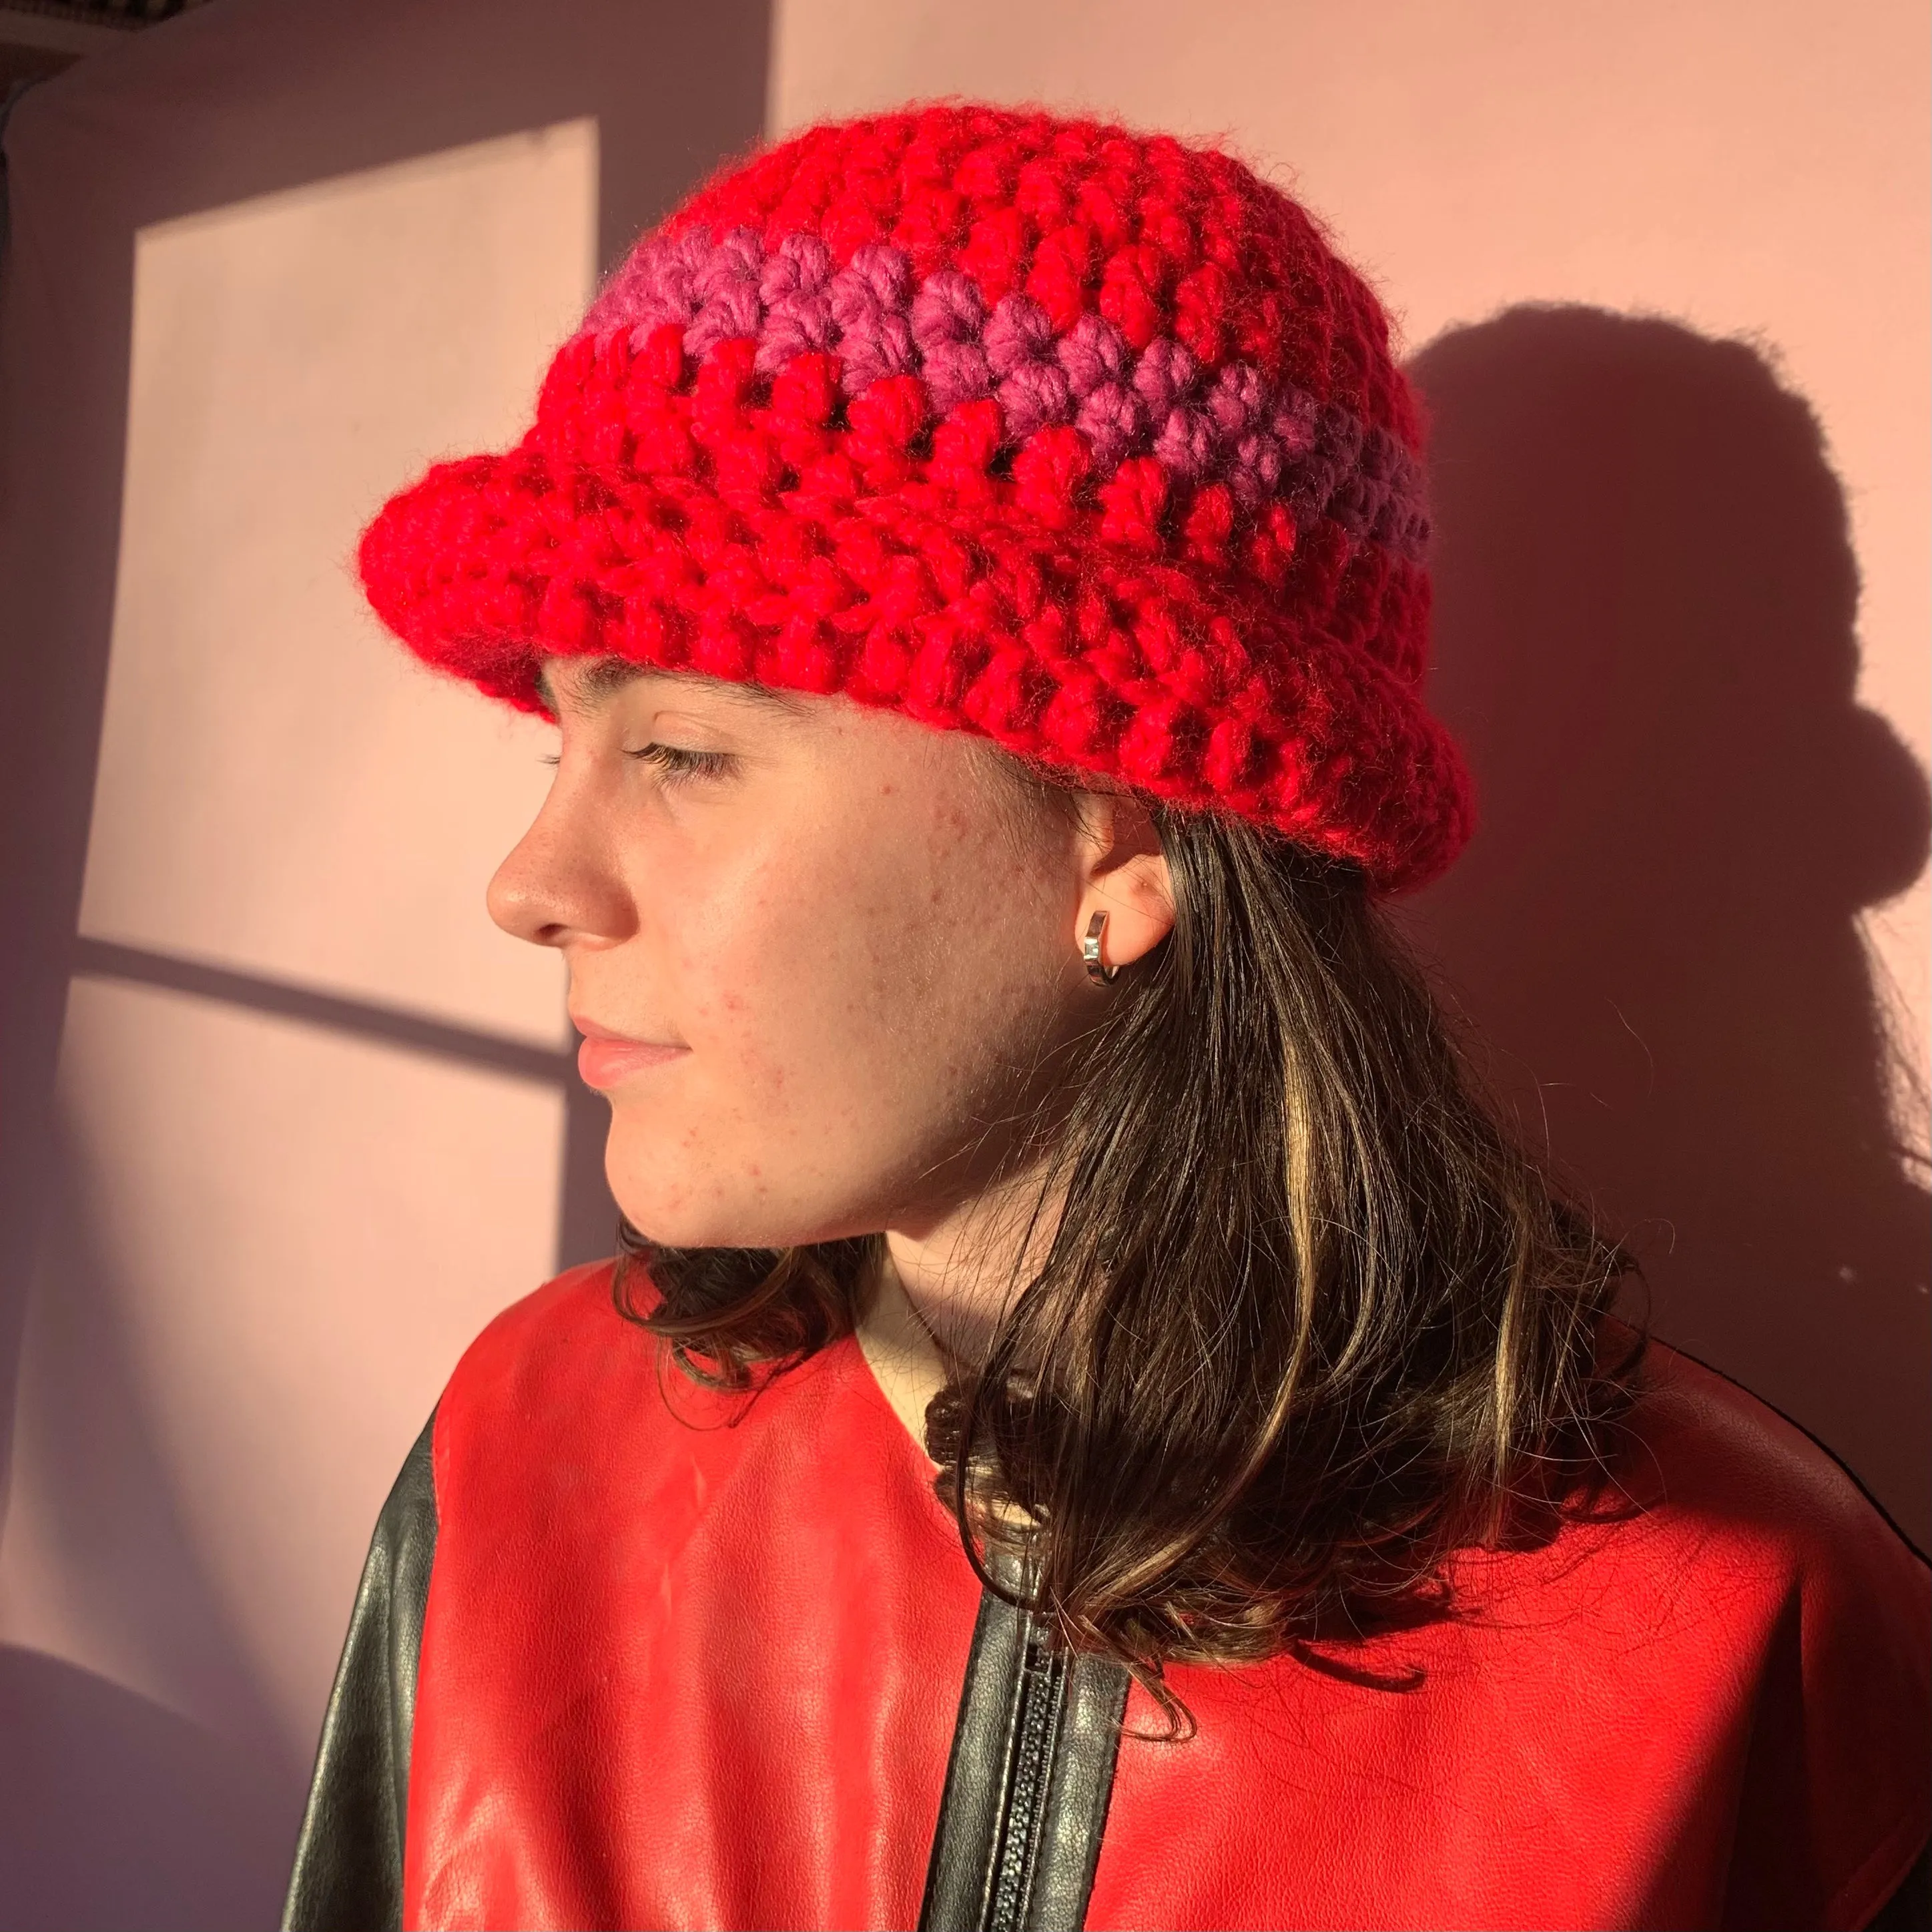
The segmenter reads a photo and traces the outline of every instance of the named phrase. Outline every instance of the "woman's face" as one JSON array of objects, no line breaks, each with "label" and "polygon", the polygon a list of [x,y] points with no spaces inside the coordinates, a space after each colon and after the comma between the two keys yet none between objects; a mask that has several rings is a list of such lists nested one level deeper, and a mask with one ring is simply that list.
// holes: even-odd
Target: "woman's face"
[{"label": "woman's face", "polygon": [[592,660],[550,658],[544,680],[562,732],[557,773],[542,811],[490,885],[491,915],[508,932],[564,952],[584,1075],[612,1103],[606,1171],[619,1206],[646,1238],[670,1246],[778,1246],[938,1221],[976,1190],[1004,1142],[984,1128],[1014,1112],[1030,1065],[1091,1021],[1104,994],[1087,980],[1078,948],[1091,909],[1109,908],[1109,962],[1151,946],[1166,925],[1136,907],[1156,846],[1138,808],[1102,800],[1099,840],[1066,815],[994,796],[1004,780],[971,740],[833,698],[805,697]]}]

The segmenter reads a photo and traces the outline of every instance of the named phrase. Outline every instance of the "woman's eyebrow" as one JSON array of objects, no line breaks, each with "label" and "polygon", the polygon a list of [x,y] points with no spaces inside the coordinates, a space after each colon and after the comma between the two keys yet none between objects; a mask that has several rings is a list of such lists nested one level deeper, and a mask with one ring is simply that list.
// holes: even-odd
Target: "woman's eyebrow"
[{"label": "woman's eyebrow", "polygon": [[[618,692],[644,676],[706,687],[794,718],[803,712],[808,701],[801,695],[749,680],[726,680],[700,673],[639,664],[616,657],[604,657],[588,665],[577,680],[568,698],[570,708],[578,716],[592,714]],[[546,711],[554,719],[558,714],[560,702],[542,665],[536,676],[537,694]]]}]

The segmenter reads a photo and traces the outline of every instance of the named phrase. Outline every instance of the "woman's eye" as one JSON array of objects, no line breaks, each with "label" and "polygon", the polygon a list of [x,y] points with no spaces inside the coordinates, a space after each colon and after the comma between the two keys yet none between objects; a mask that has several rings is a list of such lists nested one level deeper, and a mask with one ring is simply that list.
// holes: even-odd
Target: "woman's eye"
[{"label": "woman's eye", "polygon": [[722,752],[694,750],[653,742],[640,748],[626,752],[626,757],[656,765],[668,779],[697,777],[716,778],[726,775],[733,764],[732,754]]}]

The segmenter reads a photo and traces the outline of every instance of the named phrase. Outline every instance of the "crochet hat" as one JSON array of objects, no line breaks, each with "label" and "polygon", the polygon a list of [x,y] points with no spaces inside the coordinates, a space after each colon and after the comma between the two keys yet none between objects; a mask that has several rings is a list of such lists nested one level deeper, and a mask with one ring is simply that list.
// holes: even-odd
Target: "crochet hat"
[{"label": "crochet hat", "polygon": [[514,450],[439,464],[385,506],[362,538],[361,574],[374,609],[420,657],[530,710],[544,656],[587,653],[848,698],[986,737],[1055,770],[1126,783],[1162,801],[1239,814],[1363,867],[1385,890],[1419,884],[1444,868],[1466,838],[1471,812],[1460,757],[1420,701],[1429,598],[1418,413],[1375,298],[1297,204],[1228,156],[1112,125],[953,104],[811,129],[716,176],[633,248],[548,370],[531,430]]}]

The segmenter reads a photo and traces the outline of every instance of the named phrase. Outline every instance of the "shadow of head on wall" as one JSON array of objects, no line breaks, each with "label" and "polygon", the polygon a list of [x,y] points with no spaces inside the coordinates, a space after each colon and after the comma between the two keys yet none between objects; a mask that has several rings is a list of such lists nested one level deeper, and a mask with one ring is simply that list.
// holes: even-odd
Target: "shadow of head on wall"
[{"label": "shadow of head on wall", "polygon": [[1920,1542],[1932,1520],[1932,1402],[1928,1402],[1928,1197],[1900,1146],[1890,1099],[1896,1072],[1856,914],[1909,887],[1924,866],[1930,823],[1926,777],[1882,719],[1856,704],[1857,578],[1843,497],[1813,414],[1750,346],[1584,308],[1534,308],[1443,334],[1410,365],[1430,404],[1436,520],[1436,664],[1430,698],[1466,748],[1477,784],[1480,831],[1459,866],[1411,908],[1406,921],[1490,1051],[1486,1070],[1538,1145],[1630,1240],[1645,1268],[1656,1328],[1741,1379],[1834,1447]]}]

